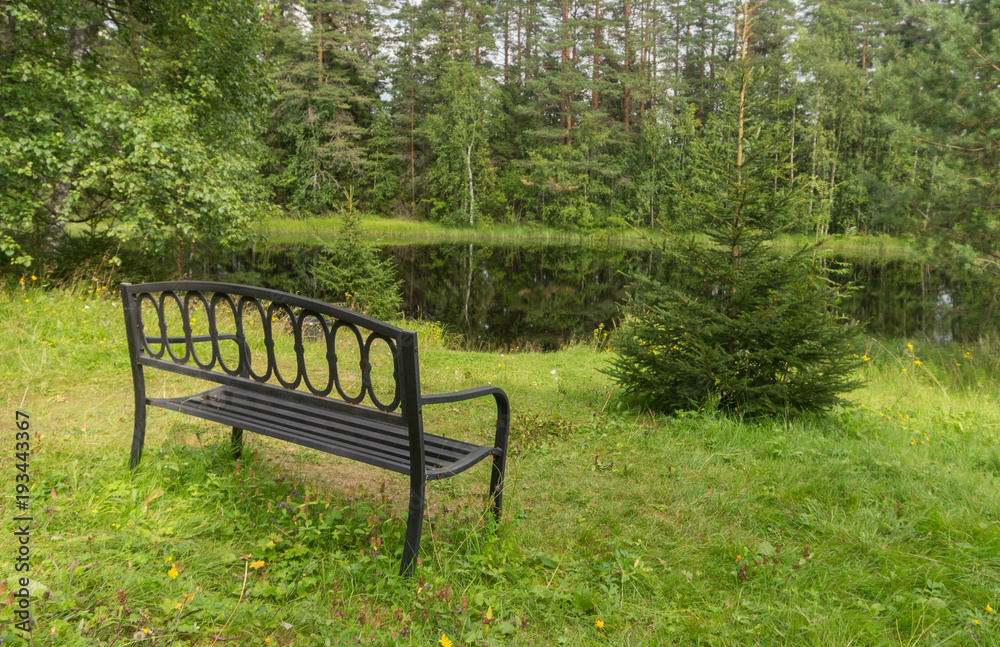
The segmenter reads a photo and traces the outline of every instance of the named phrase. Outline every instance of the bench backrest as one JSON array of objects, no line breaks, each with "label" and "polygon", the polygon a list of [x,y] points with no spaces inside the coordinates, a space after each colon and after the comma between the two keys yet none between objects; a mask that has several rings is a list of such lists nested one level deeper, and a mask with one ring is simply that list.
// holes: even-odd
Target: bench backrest
[{"label": "bench backrest", "polygon": [[[411,441],[422,444],[422,426],[419,403],[420,393],[416,333],[321,301],[274,290],[235,284],[199,281],[178,281],[141,284],[121,283],[130,355],[138,387],[143,365],[260,392],[281,393],[289,399],[322,406],[351,415],[365,417],[409,428]],[[309,369],[305,350],[307,344],[318,345],[325,359],[325,375],[316,375],[316,361]],[[372,366],[373,346],[387,346],[392,360],[382,367]],[[373,382],[373,368],[385,383],[391,370],[392,394],[379,393]],[[344,384],[343,373],[357,369],[361,381],[357,388]],[[359,363],[346,367],[342,356],[345,343],[350,347]],[[293,361],[287,351],[279,357],[276,346],[292,337]],[[230,343],[237,344],[227,363],[224,346]],[[264,357],[252,350],[262,344]],[[206,334],[194,333],[195,328],[208,329]],[[203,315],[207,319],[194,326],[194,321]],[[295,375],[287,366],[291,360]],[[278,366],[285,363],[284,374]]]}]

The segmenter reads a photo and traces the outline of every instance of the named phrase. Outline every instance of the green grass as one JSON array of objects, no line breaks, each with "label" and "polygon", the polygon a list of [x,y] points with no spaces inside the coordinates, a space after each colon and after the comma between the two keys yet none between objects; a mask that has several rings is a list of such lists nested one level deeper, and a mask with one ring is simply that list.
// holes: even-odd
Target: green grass
[{"label": "green grass", "polygon": [[[362,222],[368,236],[388,245],[443,243],[473,243],[499,245],[540,244],[556,245],[575,244],[611,244],[624,247],[645,248],[648,244],[646,235],[654,241],[661,241],[666,237],[658,231],[618,230],[598,230],[594,232],[577,232],[538,226],[498,225],[475,227],[450,227],[436,223],[369,217]],[[278,243],[309,243],[317,238],[326,239],[338,233],[339,219],[314,217],[305,219],[273,219],[264,223],[259,230],[268,240]],[[887,236],[832,236],[825,241],[824,248],[854,258],[880,257],[889,258],[901,258],[911,255],[911,245],[908,241]],[[811,237],[787,234],[776,237],[774,245],[783,248],[794,248],[810,242]]]},{"label": "green grass", "polygon": [[[608,355],[582,344],[556,353],[478,353],[459,350],[432,327],[419,325],[424,392],[439,392],[491,383],[507,390],[515,410],[504,519],[495,532],[481,516],[488,466],[430,485],[421,564],[412,581],[397,578],[407,479],[255,436],[241,462],[228,458],[226,429],[185,416],[152,410],[142,466],[133,474],[127,468],[132,422],[132,392],[119,305],[98,283],[44,291],[29,287],[0,295],[0,380],[8,431],[3,447],[4,529],[0,537],[0,573],[13,574],[14,417],[17,409],[31,415],[32,566],[35,645],[250,645],[437,645],[444,633],[455,645],[1000,645],[1000,592],[1000,368],[995,344],[935,346],[914,340],[872,341],[863,352],[867,384],[844,410],[787,420],[732,421],[702,410],[681,412],[671,419],[622,409],[601,369]],[[462,404],[425,408],[427,429],[472,438],[488,437],[489,406]],[[151,395],[187,388],[175,378],[149,372]],[[9,596],[0,610],[0,638],[15,645]]]}]

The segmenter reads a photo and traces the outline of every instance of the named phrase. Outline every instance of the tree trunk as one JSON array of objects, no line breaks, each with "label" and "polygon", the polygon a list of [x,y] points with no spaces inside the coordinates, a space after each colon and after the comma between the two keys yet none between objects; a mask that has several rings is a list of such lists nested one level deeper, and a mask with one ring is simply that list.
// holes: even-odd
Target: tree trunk
[{"label": "tree trunk", "polygon": [[469,199],[469,222],[470,226],[474,224],[474,189],[473,176],[471,168],[471,152],[473,147],[473,143],[471,140],[466,148],[466,162],[468,177]]}]

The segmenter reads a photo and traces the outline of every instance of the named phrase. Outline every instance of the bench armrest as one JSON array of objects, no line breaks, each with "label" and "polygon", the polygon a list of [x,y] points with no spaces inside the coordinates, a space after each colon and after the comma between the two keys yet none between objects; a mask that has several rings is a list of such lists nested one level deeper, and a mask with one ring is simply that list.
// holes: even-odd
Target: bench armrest
[{"label": "bench armrest", "polygon": [[464,401],[488,395],[493,395],[496,401],[497,408],[496,431],[494,449],[506,454],[510,422],[510,407],[508,397],[501,388],[489,386],[485,387],[479,387],[448,393],[421,395],[421,404],[440,404]]}]

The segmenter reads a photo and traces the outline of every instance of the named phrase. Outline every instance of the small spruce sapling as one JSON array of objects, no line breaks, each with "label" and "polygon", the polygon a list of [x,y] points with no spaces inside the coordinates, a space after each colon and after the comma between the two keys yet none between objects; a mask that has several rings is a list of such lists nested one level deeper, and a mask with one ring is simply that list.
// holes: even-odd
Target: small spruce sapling
[{"label": "small spruce sapling", "polygon": [[342,209],[342,224],[340,233],[332,242],[324,244],[322,252],[312,267],[313,276],[332,302],[346,303],[347,307],[380,319],[390,319],[396,315],[401,301],[401,282],[398,278],[395,266],[388,260],[379,259],[377,246],[364,239],[361,217],[355,209],[352,190],[345,191],[346,209]]},{"label": "small spruce sapling", "polygon": [[709,120],[691,146],[695,179],[682,184],[675,179],[675,189],[697,216],[709,242],[678,238],[664,227],[668,242],[659,248],[681,260],[677,286],[636,273],[620,330],[612,340],[616,354],[606,372],[621,386],[625,399],[645,407],[669,413],[694,406],[710,406],[729,413],[756,416],[796,411],[829,409],[841,402],[840,394],[855,388],[860,325],[837,313],[837,304],[849,289],[822,276],[815,243],[789,253],[778,253],[770,242],[788,223],[801,199],[805,182],[798,182],[794,188],[782,183],[788,166],[774,153],[782,138],[755,117],[754,70],[749,61],[755,6],[744,1],[738,9],[739,56],[726,75],[727,94],[721,115]]}]

